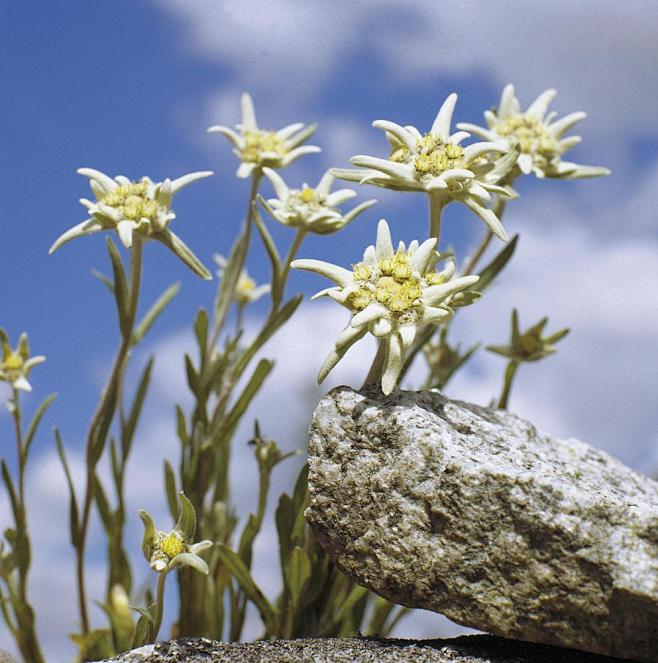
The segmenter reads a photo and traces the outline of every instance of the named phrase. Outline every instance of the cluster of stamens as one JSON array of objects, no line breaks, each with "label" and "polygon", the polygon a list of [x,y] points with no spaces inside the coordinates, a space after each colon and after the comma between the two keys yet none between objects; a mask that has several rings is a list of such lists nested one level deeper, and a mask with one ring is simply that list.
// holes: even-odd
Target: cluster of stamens
[{"label": "cluster of stamens", "polygon": [[[444,142],[440,135],[428,133],[421,138],[416,143],[413,162],[416,172],[420,175],[426,175],[437,176],[449,169],[466,167],[463,157],[463,147]],[[389,159],[396,162],[407,162],[410,156],[409,151],[405,145],[394,150]]]},{"label": "cluster of stamens", "polygon": [[236,286],[235,297],[236,300],[239,305],[243,305],[248,304],[251,300],[251,296],[256,287],[256,282],[249,276],[244,273],[242,273],[239,278]]},{"label": "cluster of stamens", "polygon": [[542,121],[532,116],[521,114],[517,114],[497,124],[495,130],[499,135],[512,137],[518,141],[522,152],[529,154],[538,153],[550,158],[556,154],[559,154],[559,146],[557,141],[550,133]]},{"label": "cluster of stamens", "polygon": [[105,205],[117,209],[121,212],[123,218],[137,221],[143,218],[152,221],[156,219],[159,209],[158,203],[147,195],[149,184],[145,178],[140,181],[118,187],[112,191],[105,194],[101,201]]},{"label": "cluster of stamens", "polygon": [[287,149],[283,140],[279,137],[275,131],[267,131],[256,130],[252,131],[246,131],[242,134],[245,144],[245,146],[241,153],[241,157],[243,161],[253,163],[261,163],[263,160],[263,153],[274,153],[280,157],[285,156]]},{"label": "cluster of stamens", "polygon": [[353,267],[354,280],[360,283],[359,289],[350,296],[350,303],[355,310],[364,310],[371,302],[376,301],[386,306],[391,313],[400,314],[408,311],[417,305],[423,288],[427,285],[439,285],[444,278],[437,272],[428,272],[422,275],[420,279],[413,274],[409,261],[410,255],[403,251],[398,251],[392,257],[379,260],[376,269],[362,262]]},{"label": "cluster of stamens", "polygon": [[162,532],[157,532],[153,541],[154,555],[160,554],[170,561],[179,554],[185,552],[186,548],[183,534],[175,529],[168,533]]},{"label": "cluster of stamens", "polygon": [[287,205],[290,209],[294,210],[303,205],[311,209],[317,209],[321,207],[323,201],[314,188],[304,185],[301,190],[295,190],[291,191],[288,198]]},{"label": "cluster of stamens", "polygon": [[7,376],[10,382],[11,381],[17,378],[21,375],[24,364],[23,357],[18,353],[12,352],[0,363],[0,367]]}]

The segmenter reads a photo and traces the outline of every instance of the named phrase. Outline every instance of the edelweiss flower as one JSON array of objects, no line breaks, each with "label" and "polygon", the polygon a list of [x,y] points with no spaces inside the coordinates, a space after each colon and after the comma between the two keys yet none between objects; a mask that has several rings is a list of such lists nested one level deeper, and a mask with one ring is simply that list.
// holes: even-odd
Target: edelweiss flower
[{"label": "edelweiss flower", "polygon": [[513,85],[509,84],[503,89],[499,107],[496,111],[485,111],[484,115],[489,128],[466,123],[458,123],[458,128],[471,132],[489,141],[506,141],[510,147],[518,145],[521,151],[517,163],[519,171],[524,174],[534,173],[539,178],[548,177],[552,178],[573,179],[606,175],[611,172],[606,168],[585,166],[561,160],[562,154],[580,142],[580,136],[563,136],[571,127],[586,117],[585,112],[574,112],[554,122],[555,112],[547,113],[547,109],[556,94],[556,90],[549,89],[540,94],[525,112],[521,111],[519,102],[515,95]]},{"label": "edelweiss flower", "polygon": [[45,361],[45,356],[36,356],[30,357],[30,352],[27,334],[23,333],[20,335],[18,345],[16,349],[12,350],[10,346],[8,337],[4,330],[0,329],[0,343],[2,347],[2,361],[0,361],[0,381],[8,382],[14,389],[30,392],[32,389],[30,384],[27,379],[30,372],[33,367]]},{"label": "edelweiss flower", "polygon": [[555,344],[569,333],[569,329],[565,328],[545,337],[541,336],[548,322],[548,318],[543,318],[540,322],[521,333],[519,326],[518,314],[515,308],[512,313],[511,326],[511,337],[510,344],[506,346],[487,346],[487,350],[505,357],[516,362],[537,361],[556,352]]},{"label": "edelweiss flower", "polygon": [[211,541],[205,540],[194,544],[190,544],[196,530],[196,518],[193,506],[181,491],[181,510],[179,519],[174,529],[167,533],[156,529],[152,517],[144,510],[138,511],[145,528],[142,546],[145,557],[153,570],[159,573],[167,573],[177,566],[189,566],[204,574],[208,574],[208,565],[198,555],[214,545]]},{"label": "edelweiss flower", "polygon": [[373,121],[373,127],[385,130],[392,151],[387,159],[362,155],[351,157],[352,164],[368,169],[331,169],[338,178],[403,191],[421,191],[429,193],[443,200],[443,204],[453,201],[463,202],[484,221],[493,233],[502,239],[508,238],[495,213],[486,207],[490,200],[492,192],[508,198],[515,196],[511,189],[497,184],[515,164],[517,158],[513,153],[492,160],[492,156],[510,151],[506,142],[482,142],[463,147],[459,143],[470,135],[462,130],[451,135],[450,127],[457,96],[451,93],[441,107],[428,134],[422,134],[413,126],[401,126],[393,122],[382,120]]},{"label": "edelweiss flower", "polygon": [[[257,286],[255,281],[250,276],[245,268],[243,268],[238,279],[234,299],[239,306],[243,306],[257,300],[264,295],[270,292],[272,286],[268,284]],[[222,254],[214,254],[213,258],[220,269],[216,272],[220,278],[223,278],[225,269],[228,263],[227,259]]]},{"label": "edelweiss flower", "polygon": [[478,276],[454,278],[455,262],[451,257],[447,266],[442,272],[435,272],[436,262],[447,257],[435,253],[436,238],[428,239],[420,245],[414,240],[407,249],[401,241],[396,252],[393,246],[387,221],[381,220],[378,225],[376,245],[367,247],[362,260],[350,270],[318,260],[296,260],[291,264],[295,268],[315,272],[334,281],[338,285],[317,293],[315,297],[327,295],[350,310],[352,314],[351,322],[340,335],[333,350],[320,370],[318,382],[322,381],[353,344],[369,332],[386,343],[386,353],[382,378],[382,389],[385,395],[393,390],[402,369],[405,353],[414,341],[418,327],[428,324],[439,324],[449,319],[454,314],[450,306],[452,296],[477,282]]},{"label": "edelweiss flower", "polygon": [[331,188],[335,179],[329,170],[325,173],[316,187],[312,188],[305,183],[301,189],[289,189],[282,178],[275,171],[264,167],[263,172],[270,180],[278,198],[268,199],[265,205],[270,215],[284,225],[299,228],[322,235],[336,232],[348,224],[364,211],[376,203],[374,199],[362,203],[343,216],[337,207],[355,196],[356,192],[350,189],[341,189],[332,193]]},{"label": "edelweiss flower", "polygon": [[237,126],[239,133],[227,127],[220,125],[213,125],[206,130],[210,133],[222,133],[234,146],[233,152],[242,162],[237,171],[237,177],[244,178],[249,177],[255,169],[267,166],[274,168],[281,168],[289,165],[297,159],[305,154],[320,152],[320,148],[316,146],[301,146],[315,131],[318,126],[314,124],[305,127],[303,123],[295,123],[287,126],[277,131],[258,129],[253,102],[249,94],[243,93],[241,97],[242,123]]},{"label": "edelweiss flower", "polygon": [[50,254],[67,242],[78,237],[92,234],[105,230],[116,230],[124,247],[131,248],[135,233],[143,237],[158,240],[170,249],[197,274],[206,279],[211,279],[210,273],[182,240],[169,229],[169,225],[176,215],[171,208],[172,198],[180,190],[191,183],[212,175],[211,171],[194,172],[173,180],[167,179],[155,184],[147,176],[138,181],[132,181],[123,176],[111,177],[99,171],[89,168],[80,168],[76,172],[89,178],[89,183],[96,200],[80,199],[81,204],[87,208],[90,218],[73,227],[61,235],[49,249]]}]

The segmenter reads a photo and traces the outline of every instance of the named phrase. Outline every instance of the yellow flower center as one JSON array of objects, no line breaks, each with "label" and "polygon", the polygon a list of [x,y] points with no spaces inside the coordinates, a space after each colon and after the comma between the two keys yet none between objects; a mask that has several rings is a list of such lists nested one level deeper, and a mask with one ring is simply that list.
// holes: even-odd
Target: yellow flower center
[{"label": "yellow flower center", "polygon": [[[277,136],[276,132],[270,131],[254,130],[256,131],[247,131],[242,134],[245,141],[245,147],[242,151],[241,156],[242,160],[247,162],[256,163],[275,161],[286,154],[287,150],[284,141]],[[273,160],[271,155],[264,157],[262,153],[275,153],[275,157]]]},{"label": "yellow flower center", "polygon": [[19,370],[23,367],[24,361],[20,354],[16,353],[12,353],[3,361],[5,370]]},{"label": "yellow flower center", "polygon": [[517,114],[499,123],[495,128],[498,135],[512,137],[518,141],[522,152],[530,154],[535,153],[550,158],[560,153],[558,141],[552,136],[542,121],[534,117],[523,114]]},{"label": "yellow flower center", "polygon": [[[417,173],[421,175],[437,176],[449,169],[468,167],[463,157],[463,148],[458,145],[454,145],[445,141],[437,134],[427,133],[417,141],[413,157],[413,164]],[[408,162],[411,156],[409,149],[405,146],[394,147],[389,158],[391,161],[403,163]]]},{"label": "yellow flower center", "polygon": [[299,195],[301,201],[306,204],[311,203],[316,201],[316,194],[315,190],[307,186],[305,186],[302,190]]},{"label": "yellow flower center", "polygon": [[179,554],[183,553],[185,550],[185,545],[183,537],[181,533],[175,530],[164,536],[160,543],[160,549],[170,560]]},{"label": "yellow flower center", "polygon": [[235,299],[240,304],[245,304],[251,302],[251,296],[256,287],[256,282],[251,277],[244,273],[239,278],[236,288]]},{"label": "yellow flower center", "polygon": [[158,203],[147,196],[148,188],[148,182],[144,177],[141,181],[118,187],[112,191],[104,195],[100,202],[110,207],[120,210],[123,218],[138,221],[144,217],[153,222],[158,215],[159,207]]}]

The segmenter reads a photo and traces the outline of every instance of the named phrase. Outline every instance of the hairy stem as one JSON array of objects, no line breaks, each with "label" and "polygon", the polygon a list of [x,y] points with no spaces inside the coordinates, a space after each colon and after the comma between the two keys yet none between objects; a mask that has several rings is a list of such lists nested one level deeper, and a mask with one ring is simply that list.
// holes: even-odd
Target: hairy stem
[{"label": "hairy stem", "polygon": [[253,224],[254,212],[254,206],[262,174],[259,170],[255,170],[252,176],[250,191],[248,199],[245,226],[244,248],[241,254],[237,267],[233,271],[229,285],[229,293],[221,310],[216,310],[214,321],[212,334],[209,343],[206,348],[206,360],[209,358],[218,341],[222,329],[231,304],[233,300],[240,275],[245,264],[248,251]]},{"label": "hairy stem", "polygon": [[90,628],[87,607],[84,567],[84,560],[87,534],[94,494],[95,468],[97,462],[94,458],[96,452],[97,436],[103,422],[113,414],[113,410],[119,390],[124,364],[127,360],[132,343],[132,338],[138,303],[142,268],[142,240],[136,234],[131,253],[131,274],[128,309],[126,313],[127,326],[112,367],[109,379],[89,428],[86,444],[87,475],[85,496],[79,530],[79,543],[76,549],[76,570],[78,589],[78,599],[81,623],[83,634],[87,634]]},{"label": "hairy stem", "polygon": [[376,384],[381,380],[382,372],[386,355],[386,345],[384,340],[379,340],[377,352],[362,387],[363,388],[371,384]]},{"label": "hairy stem", "polygon": [[19,553],[17,566],[18,574],[18,587],[15,586],[15,580],[7,580],[10,598],[16,619],[15,625],[3,607],[3,614],[9,630],[14,634],[20,651],[25,660],[35,663],[43,663],[44,659],[40,649],[35,628],[34,612],[28,601],[27,589],[28,583],[29,563],[31,555],[29,534],[27,523],[27,508],[25,500],[25,475],[27,455],[22,430],[22,416],[20,406],[20,392],[13,387],[12,393],[14,406],[12,412],[16,440],[18,479],[18,503],[15,515],[16,533],[16,548]]},{"label": "hairy stem", "polygon": [[504,378],[503,386],[497,407],[500,409],[507,409],[510,394],[513,381],[515,377],[519,364],[519,362],[513,360],[508,363]]},{"label": "hairy stem", "polygon": [[159,573],[156,592],[156,612],[153,630],[153,636],[151,642],[156,642],[161,627],[164,609],[164,594],[167,571]]},{"label": "hairy stem", "polygon": [[439,250],[440,246],[440,238],[442,213],[445,203],[444,199],[440,196],[434,193],[430,193],[429,196],[430,208],[429,231],[429,238],[437,238],[436,246],[436,250]]}]

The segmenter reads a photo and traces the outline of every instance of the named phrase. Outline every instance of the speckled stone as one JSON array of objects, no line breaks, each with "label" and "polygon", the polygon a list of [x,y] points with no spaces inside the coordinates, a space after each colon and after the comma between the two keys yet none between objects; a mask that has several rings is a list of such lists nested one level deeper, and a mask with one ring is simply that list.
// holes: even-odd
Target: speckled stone
[{"label": "speckled stone", "polygon": [[386,398],[376,389],[359,392],[342,386],[324,397],[314,413],[309,443],[311,503],[306,515],[311,526],[338,566],[356,581],[388,599],[404,605],[438,611],[457,622],[500,636],[646,661],[658,661],[658,483],[633,472],[614,458],[577,440],[557,440],[514,415],[448,399],[436,392],[395,392]]},{"label": "speckled stone", "polygon": [[182,639],[148,646],[122,654],[110,661],[126,663],[352,663],[614,663],[617,659],[541,645],[507,640],[490,636],[464,636],[459,638],[443,640],[388,640],[373,638],[283,640],[267,642],[241,643],[221,643],[202,638],[196,639]]}]

